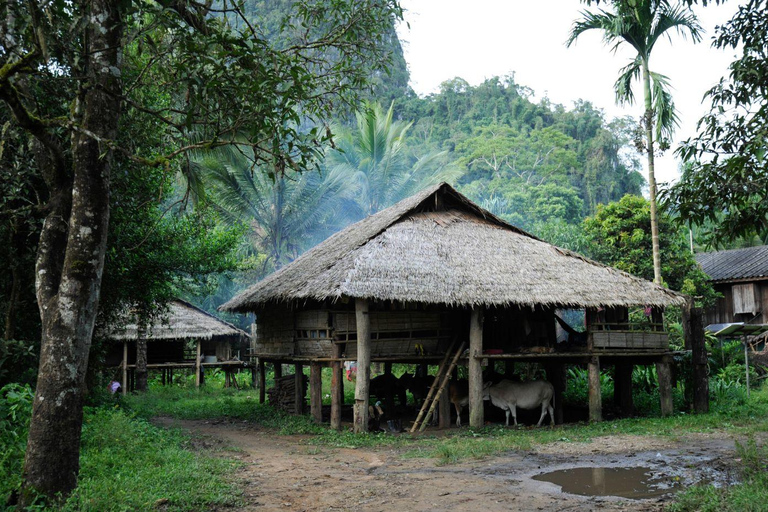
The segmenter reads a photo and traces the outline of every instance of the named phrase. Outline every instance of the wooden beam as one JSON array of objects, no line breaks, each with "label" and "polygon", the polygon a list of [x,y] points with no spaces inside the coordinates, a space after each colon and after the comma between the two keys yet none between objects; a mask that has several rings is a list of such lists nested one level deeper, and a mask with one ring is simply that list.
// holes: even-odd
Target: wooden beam
[{"label": "wooden beam", "polygon": [[659,391],[660,396],[661,414],[663,416],[669,416],[673,414],[673,406],[671,378],[671,358],[665,357],[661,361],[656,363]]},{"label": "wooden beam", "polygon": [[196,388],[200,388],[201,378],[200,372],[201,370],[201,341],[197,340],[196,345],[196,349],[195,372],[195,384]]},{"label": "wooden beam", "polygon": [[265,386],[266,388],[266,371],[264,359],[258,358],[258,376],[259,398],[259,403],[265,403],[266,393]]},{"label": "wooden beam", "polygon": [[370,377],[370,361],[371,357],[370,322],[368,301],[362,299],[355,299],[357,335],[357,374],[355,392],[354,417],[354,433],[368,432],[368,416]]},{"label": "wooden beam", "polygon": [[123,349],[122,372],[122,387],[121,391],[124,396],[127,392],[128,382],[128,346],[127,341],[123,341]]},{"label": "wooden beam", "polygon": [[470,427],[477,429],[482,428],[484,424],[483,386],[481,360],[478,357],[482,355],[483,349],[483,311],[480,306],[476,306],[471,310],[470,327],[470,354],[468,367],[469,387],[469,395]]},{"label": "wooden beam", "polygon": [[[332,375],[331,380],[331,412],[330,425],[332,429],[341,430],[341,411],[343,403],[343,371],[341,361],[333,361],[331,364]],[[342,346],[334,343],[333,348],[333,357],[341,357],[342,351]]]},{"label": "wooden beam", "polygon": [[295,385],[294,389],[295,393],[295,415],[302,415],[304,412],[305,394],[304,385],[303,364],[295,364]]},{"label": "wooden beam", "polygon": [[312,363],[310,366],[310,410],[313,421],[317,423],[322,423],[322,367],[320,363]]},{"label": "wooden beam", "polygon": [[600,380],[600,366],[599,357],[592,356],[588,365],[588,382],[589,404],[589,422],[598,422],[602,421],[602,402]]}]

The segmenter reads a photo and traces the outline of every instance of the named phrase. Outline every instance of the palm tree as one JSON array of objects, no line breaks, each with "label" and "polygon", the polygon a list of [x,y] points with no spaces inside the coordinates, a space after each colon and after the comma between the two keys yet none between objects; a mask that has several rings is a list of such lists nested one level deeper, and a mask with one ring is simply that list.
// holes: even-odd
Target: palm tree
[{"label": "palm tree", "polygon": [[606,44],[612,44],[614,52],[624,44],[628,44],[637,52],[635,58],[624,68],[615,84],[616,99],[619,104],[635,103],[631,84],[636,80],[641,80],[645,105],[643,121],[645,140],[644,150],[647,154],[650,195],[651,223],[654,272],[654,282],[661,283],[657,203],[657,188],[654,165],[654,135],[662,150],[667,148],[675,127],[678,123],[667,77],[649,70],[650,55],[656,43],[672,29],[684,37],[689,34],[694,42],[700,42],[702,30],[695,15],[687,6],[672,6],[665,0],[637,0],[630,2],[613,0],[614,13],[602,10],[597,13],[583,12],[583,19],[575,21],[566,44],[570,46],[583,32],[594,29],[601,30]]},{"label": "palm tree", "polygon": [[[249,227],[256,248],[267,256],[266,263],[277,269],[296,258],[303,252],[350,222],[353,189],[349,186],[348,177],[340,170],[332,169],[324,173],[307,171],[303,173],[289,171],[270,173],[258,167],[254,167],[252,158],[241,150],[220,150],[191,161],[188,178],[197,196],[207,198],[221,214],[224,220],[231,224],[244,224]],[[204,190],[194,186],[195,182],[204,183]]]},{"label": "palm tree", "polygon": [[326,166],[330,169],[347,175],[356,188],[356,197],[363,215],[370,215],[428,186],[444,181],[451,182],[459,177],[461,171],[445,162],[446,152],[431,152],[421,156],[408,155],[405,139],[408,131],[412,124],[393,119],[393,105],[385,114],[379,104],[367,103],[362,110],[356,114],[357,123],[356,130],[343,130],[337,144],[337,150],[327,155]]}]

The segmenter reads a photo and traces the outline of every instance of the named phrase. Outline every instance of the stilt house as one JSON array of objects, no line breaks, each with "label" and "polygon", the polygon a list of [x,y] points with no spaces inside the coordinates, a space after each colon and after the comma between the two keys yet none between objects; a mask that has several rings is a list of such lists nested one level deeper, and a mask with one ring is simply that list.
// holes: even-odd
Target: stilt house
[{"label": "stilt house", "polygon": [[147,369],[163,371],[163,379],[172,378],[174,370],[195,368],[196,372],[196,382],[198,386],[201,368],[221,368],[232,371],[243,367],[246,361],[245,354],[250,339],[247,333],[183,300],[175,299],[168,304],[167,312],[158,316],[149,326],[141,327],[135,315],[127,312],[127,321],[123,327],[110,329],[99,335],[113,342],[107,354],[106,367],[118,367],[122,369],[122,392],[129,390],[136,366],[137,342],[141,339],[147,340]]},{"label": "stilt house", "polygon": [[696,254],[697,261],[708,276],[715,290],[722,294],[716,305],[705,313],[705,324],[722,324],[738,322],[753,324],[768,324],[768,245],[747,248]]},{"label": "stilt house", "polygon": [[[320,376],[323,365],[333,367],[331,425],[340,425],[340,362],[356,359],[358,372],[355,395],[355,430],[364,430],[367,421],[369,369],[371,361],[437,364],[454,341],[469,342],[461,360],[468,366],[470,426],[483,426],[482,364],[499,360],[543,363],[556,390],[556,406],[565,386],[565,364],[589,364],[590,377],[596,384],[590,387],[590,419],[601,419],[600,365],[616,365],[616,387],[623,409],[632,410],[631,375],[634,364],[657,364],[662,393],[662,412],[671,413],[669,338],[662,328],[662,309],[685,302],[682,295],[545,242],[483,210],[447,184],[437,184],[335,234],[288,265],[234,297],[220,308],[227,311],[257,313],[255,348],[260,361],[310,366],[310,402],[313,416],[320,422]],[[583,310],[584,330],[569,341],[557,342],[558,311],[566,309]],[[640,328],[630,323],[629,307],[639,307],[649,314]]]}]

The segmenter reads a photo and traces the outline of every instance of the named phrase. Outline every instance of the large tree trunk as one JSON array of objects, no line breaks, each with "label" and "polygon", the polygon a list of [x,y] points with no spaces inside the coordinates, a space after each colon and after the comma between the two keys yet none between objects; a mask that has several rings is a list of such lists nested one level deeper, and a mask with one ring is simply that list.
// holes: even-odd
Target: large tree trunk
[{"label": "large tree trunk", "polygon": [[645,124],[647,143],[648,165],[648,174],[650,201],[650,208],[652,243],[652,251],[654,274],[654,282],[658,284],[662,283],[660,256],[657,202],[657,185],[655,177],[654,149],[653,138],[654,118],[650,82],[650,76],[647,59],[644,59],[642,64],[645,110]]},{"label": "large tree trunk", "polygon": [[[88,5],[84,69],[72,71],[86,73],[88,86],[80,89],[74,110],[75,122],[89,132],[89,137],[78,130],[71,132],[72,151],[71,174],[61,164],[61,155],[51,155],[58,165],[43,170],[51,195],[48,215],[42,228],[36,264],[36,288],[42,323],[40,365],[30,427],[23,475],[22,504],[28,504],[36,491],[54,500],[58,494],[65,497],[76,487],[78,474],[84,383],[92,334],[97,312],[106,246],[109,211],[109,182],[111,155],[110,148],[94,139],[115,140],[117,133],[121,92],[120,69],[121,20],[117,0],[92,0]],[[50,140],[45,140],[46,147],[51,148]]]}]

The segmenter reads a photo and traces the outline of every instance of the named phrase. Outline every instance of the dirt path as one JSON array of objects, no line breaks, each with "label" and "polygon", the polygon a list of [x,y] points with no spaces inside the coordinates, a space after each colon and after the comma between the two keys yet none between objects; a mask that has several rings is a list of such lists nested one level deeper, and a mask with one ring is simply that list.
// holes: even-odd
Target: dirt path
[{"label": "dirt path", "polygon": [[348,449],[309,445],[303,436],[279,436],[246,423],[229,422],[183,421],[160,418],[158,423],[190,430],[203,445],[214,444],[224,448],[223,456],[239,459],[244,464],[235,476],[244,490],[245,510],[325,511],[346,510],[413,512],[447,510],[485,512],[508,511],[574,511],[603,510],[650,511],[661,510],[669,496],[639,500],[611,497],[591,497],[565,493],[556,485],[531,479],[542,472],[579,467],[647,467],[683,486],[702,480],[721,482],[731,478],[735,447],[733,439],[715,436],[693,435],[679,442],[664,438],[637,437],[624,435],[604,437],[592,443],[563,442],[542,446],[528,452],[513,452],[479,461],[475,460],[447,466],[437,466],[435,460],[403,458],[400,451],[384,449]]}]

